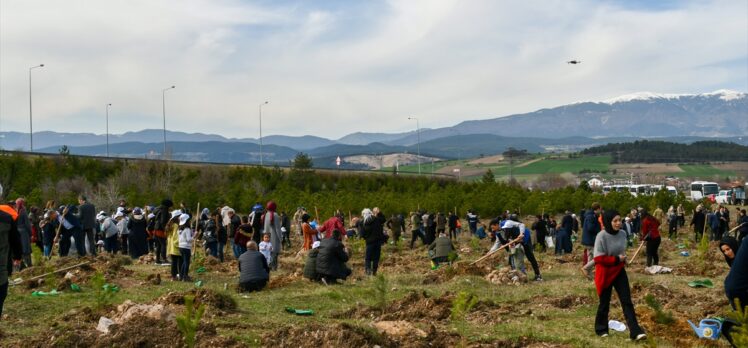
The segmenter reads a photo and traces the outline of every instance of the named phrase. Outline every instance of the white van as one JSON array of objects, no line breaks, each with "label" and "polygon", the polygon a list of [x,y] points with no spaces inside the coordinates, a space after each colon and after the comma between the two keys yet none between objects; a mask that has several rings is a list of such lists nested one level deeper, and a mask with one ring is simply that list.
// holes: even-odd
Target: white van
[{"label": "white van", "polygon": [[695,181],[691,183],[690,192],[692,201],[699,201],[704,198],[709,198],[713,201],[715,197],[719,192],[720,188],[718,184],[714,182],[700,181]]}]

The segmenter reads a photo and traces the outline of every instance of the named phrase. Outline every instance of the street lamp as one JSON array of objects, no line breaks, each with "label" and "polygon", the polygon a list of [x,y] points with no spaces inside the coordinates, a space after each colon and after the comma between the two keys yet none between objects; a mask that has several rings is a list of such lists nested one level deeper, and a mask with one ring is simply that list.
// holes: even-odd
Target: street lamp
[{"label": "street lamp", "polygon": [[416,120],[417,124],[417,154],[418,166],[418,170],[419,176],[421,173],[421,168],[420,147],[420,130],[419,119],[415,117],[408,117],[409,120]]},{"label": "street lamp", "polygon": [[260,104],[259,107],[259,131],[260,151],[260,165],[263,166],[263,149],[262,128],[262,105],[266,105],[270,102],[266,101],[265,102]]},{"label": "street lamp", "polygon": [[33,130],[32,107],[32,84],[31,73],[33,69],[44,67],[44,64],[40,64],[36,66],[34,66],[29,68],[29,111],[30,133],[30,152],[33,152]]},{"label": "street lamp", "polygon": [[170,87],[166,88],[162,90],[162,99],[163,121],[163,148],[162,159],[165,159],[166,153],[166,131],[165,100],[165,92],[171,89],[173,89],[176,87],[173,85]]},{"label": "street lamp", "polygon": [[109,149],[109,109],[112,105],[113,104],[110,103],[106,104],[106,154],[108,158],[110,156]]}]

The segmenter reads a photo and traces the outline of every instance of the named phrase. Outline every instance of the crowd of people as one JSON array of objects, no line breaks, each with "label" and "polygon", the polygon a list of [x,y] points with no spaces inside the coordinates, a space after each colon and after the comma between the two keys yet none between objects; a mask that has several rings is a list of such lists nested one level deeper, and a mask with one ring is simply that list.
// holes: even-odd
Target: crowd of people
[{"label": "crowd of people", "polygon": [[[600,337],[608,334],[608,318],[612,290],[616,291],[633,340],[642,340],[647,336],[637,322],[626,271],[628,249],[645,246],[646,266],[658,265],[663,226],[667,223],[668,239],[678,238],[678,227],[685,227],[685,213],[682,206],[670,207],[665,214],[658,206],[651,215],[646,208],[637,207],[623,214],[595,203],[577,215],[567,210],[558,223],[549,213],[535,216],[529,228],[520,218],[518,212],[507,211],[489,221],[487,230],[476,213],[470,210],[461,218],[454,212],[445,213],[422,210],[411,212],[406,220],[403,214],[385,215],[378,207],[362,209],[359,216],[350,216],[347,225],[345,215],[338,210],[323,222],[316,212],[314,218],[304,207],[298,207],[291,217],[273,202],[257,203],[244,216],[227,205],[198,211],[194,219],[189,208],[180,203],[178,207],[169,199],[165,199],[157,206],[130,207],[123,199],[115,210],[99,212],[82,194],[76,204],[58,206],[52,200],[42,209],[27,206],[23,197],[0,207],[0,311],[7,292],[9,275],[12,271],[32,266],[32,245],[37,245],[45,257],[94,256],[99,253],[124,254],[136,259],[149,254],[155,255],[154,264],[171,266],[171,276],[173,281],[191,281],[190,266],[194,248],[201,248],[221,262],[226,261],[227,251],[239,265],[239,286],[244,291],[260,291],[267,285],[271,272],[278,271],[282,250],[293,248],[293,239],[299,238],[297,255],[305,255],[304,276],[313,281],[333,284],[351,277],[349,239],[361,239],[364,245],[364,274],[377,276],[383,244],[408,243],[412,250],[418,241],[428,253],[433,270],[458,259],[456,246],[465,220],[470,237],[491,239],[492,245],[489,254],[505,255],[492,261],[526,274],[525,260],[531,264],[536,281],[544,281],[534,252],[561,254],[572,253],[574,243],[578,241],[583,254],[581,272],[586,279],[594,280],[599,300],[594,329]],[[725,281],[725,291],[734,308],[737,300],[748,305],[748,247],[748,218],[744,209],[738,209],[735,227],[731,231],[729,211],[722,205],[709,212],[700,204],[695,210],[690,223],[697,242],[709,227],[709,239],[720,241],[720,249],[731,270]]]}]

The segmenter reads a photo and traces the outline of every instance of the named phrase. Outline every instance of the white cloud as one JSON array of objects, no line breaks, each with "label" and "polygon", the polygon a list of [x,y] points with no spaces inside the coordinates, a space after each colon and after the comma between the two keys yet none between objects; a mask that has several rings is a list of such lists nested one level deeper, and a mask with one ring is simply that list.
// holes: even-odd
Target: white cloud
[{"label": "white cloud", "polygon": [[[257,137],[257,105],[267,99],[271,103],[264,108],[263,134],[314,134],[335,139],[353,131],[388,132],[411,130],[407,116],[418,115],[423,127],[449,126],[466,119],[488,118],[583,100],[600,100],[642,90],[667,93],[697,93],[723,88],[748,90],[748,73],[745,64],[726,64],[748,58],[748,3],[731,1],[681,3],[679,7],[651,10],[618,6],[611,2],[583,1],[531,1],[526,3],[486,1],[402,1],[331,4],[302,2],[260,5],[242,1],[40,1],[3,0],[0,4],[0,113],[2,130],[28,131],[28,67],[43,62],[47,66],[33,71],[35,130],[103,132],[104,103],[113,102],[111,131],[118,133],[161,126],[161,89],[174,84],[177,88],[167,94],[168,128],[180,130],[210,132],[232,137]],[[582,59],[582,65],[565,65],[567,59]]]}]

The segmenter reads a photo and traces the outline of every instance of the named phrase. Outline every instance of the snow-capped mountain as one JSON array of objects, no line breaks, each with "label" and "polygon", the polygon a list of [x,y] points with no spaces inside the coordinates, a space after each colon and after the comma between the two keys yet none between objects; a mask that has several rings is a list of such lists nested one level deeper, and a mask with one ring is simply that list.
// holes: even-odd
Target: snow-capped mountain
[{"label": "snow-capped mountain", "polygon": [[710,93],[696,94],[677,94],[645,92],[639,92],[620,96],[609,99],[603,101],[603,103],[610,104],[621,103],[635,101],[651,101],[659,99],[672,100],[677,100],[683,98],[695,98],[702,97],[704,98],[717,97],[721,100],[726,101],[741,99],[746,97],[746,93],[732,90],[721,89]]}]

